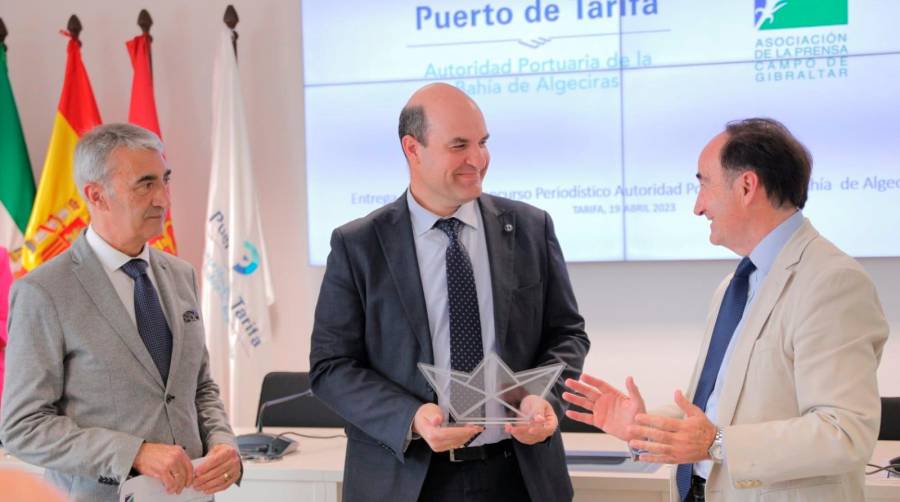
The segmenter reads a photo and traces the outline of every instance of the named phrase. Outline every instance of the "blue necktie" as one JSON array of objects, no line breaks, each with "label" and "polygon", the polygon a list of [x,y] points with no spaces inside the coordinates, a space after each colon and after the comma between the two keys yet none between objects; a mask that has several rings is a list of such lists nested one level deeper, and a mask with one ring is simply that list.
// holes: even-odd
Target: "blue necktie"
[{"label": "blue necktie", "polygon": [[448,295],[450,334],[451,369],[459,371],[470,372],[483,360],[483,345],[478,301],[475,284],[473,270],[468,254],[458,239],[463,222],[455,218],[437,220],[434,226],[444,232],[450,238],[446,253],[446,268]]},{"label": "blue necktie", "polygon": [[165,384],[169,373],[172,348],[172,335],[166,320],[156,291],[146,271],[148,265],[144,260],[137,258],[131,260],[120,268],[134,280],[134,302],[136,322],[139,333]]},{"label": "blue necktie", "polygon": [[[756,268],[748,257],[744,257],[740,262],[727,288],[720,307],[708,350],[707,356],[693,398],[693,404],[705,411],[708,400],[714,388],[721,365],[728,346],[741,319],[747,302],[749,286],[749,276]],[[676,473],[676,478],[680,499],[684,500],[691,486],[692,464],[679,464]]]}]

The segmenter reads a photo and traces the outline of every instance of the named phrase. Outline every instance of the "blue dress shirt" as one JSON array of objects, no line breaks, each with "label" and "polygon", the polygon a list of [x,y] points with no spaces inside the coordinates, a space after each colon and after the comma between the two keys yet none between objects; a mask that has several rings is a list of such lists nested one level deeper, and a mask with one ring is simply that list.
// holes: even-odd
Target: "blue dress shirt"
[{"label": "blue dress shirt", "polygon": [[[804,219],[802,214],[799,210],[770,232],[751,252],[749,257],[757,269],[749,275],[749,288],[747,304],[741,319],[737,326],[728,346],[718,373],[714,388],[708,400],[705,413],[711,422],[716,423],[721,390],[730,360],[738,339],[741,335],[743,326],[753,306],[758,291],[783,247],[800,227]],[[713,460],[706,460],[694,464],[694,473],[706,479],[710,474],[713,464]]]}]

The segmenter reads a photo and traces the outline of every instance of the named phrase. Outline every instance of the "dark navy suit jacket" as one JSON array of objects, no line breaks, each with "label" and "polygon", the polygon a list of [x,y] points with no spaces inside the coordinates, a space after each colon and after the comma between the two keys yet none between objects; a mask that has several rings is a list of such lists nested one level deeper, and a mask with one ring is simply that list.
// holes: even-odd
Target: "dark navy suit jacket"
[{"label": "dark navy suit jacket", "polygon": [[[405,194],[392,203],[335,230],[315,314],[310,361],[311,386],[316,395],[349,422],[343,490],[344,501],[417,501],[433,453],[423,440],[413,440],[404,452],[408,432],[415,412],[424,402],[436,402],[436,396],[417,367],[418,362],[433,364],[433,349],[407,202]],[[568,365],[548,398],[561,419],[564,410],[561,398],[563,379],[579,375],[589,344],[549,214],[526,204],[483,194],[478,200],[482,213],[490,264],[498,354],[515,372],[562,361]],[[514,441],[516,455],[531,498],[536,501],[571,501],[573,494],[559,430],[547,440],[531,447]]]}]

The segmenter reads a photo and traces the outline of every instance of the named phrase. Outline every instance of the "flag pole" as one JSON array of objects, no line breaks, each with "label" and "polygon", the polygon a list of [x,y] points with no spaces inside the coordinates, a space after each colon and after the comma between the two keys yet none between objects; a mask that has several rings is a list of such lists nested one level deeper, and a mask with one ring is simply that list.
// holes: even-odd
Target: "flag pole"
[{"label": "flag pole", "polygon": [[238,15],[233,5],[228,5],[225,11],[224,18],[223,20],[226,25],[232,32],[232,44],[235,55],[237,59],[237,45],[238,33],[234,30],[239,21]]},{"label": "flag pole", "polygon": [[8,52],[8,48],[5,43],[5,40],[8,34],[8,31],[6,26],[1,17],[0,19],[0,49],[2,49],[6,52]]},{"label": "flag pole", "polygon": [[[148,48],[151,43],[152,45],[153,38],[150,34],[150,30],[153,24],[153,21],[149,13],[146,9],[142,9],[138,15],[137,24],[141,29],[143,34],[147,36]],[[152,56],[152,51],[148,51],[148,55],[150,70],[150,76],[152,77],[153,73]]]},{"label": "flag pole", "polygon": [[137,21],[138,26],[142,29],[143,34],[149,35],[150,29],[153,25],[153,21],[149,13],[146,9],[142,9],[139,14]]},{"label": "flag pole", "polygon": [[77,42],[79,47],[83,46],[80,39],[80,34],[83,28],[81,23],[78,17],[73,14],[69,19],[67,25],[67,31],[73,40]]}]

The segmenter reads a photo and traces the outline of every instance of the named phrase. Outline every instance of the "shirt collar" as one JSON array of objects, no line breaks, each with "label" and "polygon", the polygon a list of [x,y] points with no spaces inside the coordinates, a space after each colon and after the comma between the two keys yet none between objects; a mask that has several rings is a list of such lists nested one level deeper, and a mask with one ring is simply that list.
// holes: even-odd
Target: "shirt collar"
[{"label": "shirt collar", "polygon": [[[406,197],[408,206],[410,213],[414,236],[418,238],[428,231],[432,229],[437,220],[442,218],[423,207],[418,203],[412,195],[410,190],[407,189]],[[454,217],[458,219],[468,226],[478,229],[480,220],[478,216],[477,201],[473,200],[461,205],[450,217]]]},{"label": "shirt collar", "polygon": [[88,243],[97,256],[101,263],[108,272],[113,272],[120,269],[123,265],[135,258],[140,258],[150,264],[150,257],[149,247],[145,244],[140,254],[136,257],[132,257],[116,249],[108,243],[98,234],[94,231],[91,225],[86,232],[86,238]]},{"label": "shirt collar", "polygon": [[799,229],[803,222],[803,216],[800,210],[798,210],[774,229],[761,241],[757,245],[749,255],[758,272],[763,276],[767,275],[779,253],[795,232]]}]

